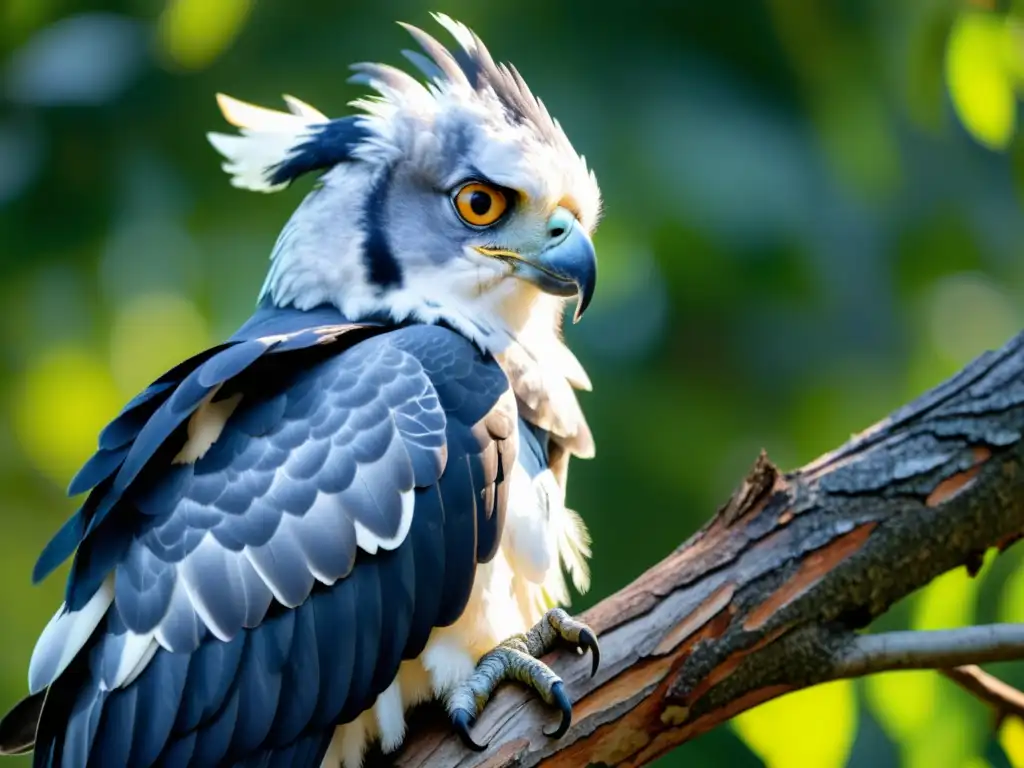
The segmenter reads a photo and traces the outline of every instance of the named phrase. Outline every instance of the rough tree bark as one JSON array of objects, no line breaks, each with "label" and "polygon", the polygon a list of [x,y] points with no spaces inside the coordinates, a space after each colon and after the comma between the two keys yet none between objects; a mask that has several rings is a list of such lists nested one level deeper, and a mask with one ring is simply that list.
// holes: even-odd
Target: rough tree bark
[{"label": "rough tree bark", "polygon": [[499,691],[473,729],[476,740],[491,742],[488,752],[467,752],[436,711],[414,716],[405,748],[391,761],[409,767],[642,765],[750,708],[784,693],[826,681],[891,669],[957,667],[945,673],[986,700],[999,702],[998,681],[978,681],[977,668],[962,665],[1023,656],[1024,628],[1007,625],[947,632],[871,635],[858,632],[897,601],[946,571],[965,565],[973,574],[987,548],[1003,549],[1024,533],[1024,332],[999,351],[987,353],[952,378],[828,454],[794,472],[781,475],[763,454],[738,490],[701,531],[627,587],[595,606],[584,617],[599,632],[604,662],[595,679],[589,677],[590,661],[559,652],[547,659],[563,677],[574,706],[573,728],[557,742],[542,735],[557,716],[526,692],[510,684]]}]

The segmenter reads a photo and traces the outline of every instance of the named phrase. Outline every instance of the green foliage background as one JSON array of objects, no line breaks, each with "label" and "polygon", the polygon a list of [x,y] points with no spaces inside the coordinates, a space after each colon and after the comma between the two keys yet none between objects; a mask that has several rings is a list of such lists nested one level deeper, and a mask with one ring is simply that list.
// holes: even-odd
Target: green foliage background
[{"label": "green foliage background", "polygon": [[[598,443],[598,459],[574,466],[569,501],[586,516],[594,536],[594,589],[577,604],[585,606],[623,585],[672,549],[708,517],[763,446],[787,468],[809,460],[1024,327],[1024,142],[1016,138],[1018,90],[1024,71],[1024,31],[1010,2],[862,0],[815,3],[692,0],[468,2],[277,0],[0,0],[0,696],[4,706],[22,696],[31,644],[61,599],[60,577],[32,589],[28,575],[37,552],[74,505],[61,490],[93,446],[97,430],[137,389],[183,357],[231,333],[250,312],[274,238],[303,191],[261,197],[231,189],[202,133],[223,127],[212,97],[217,90],[271,106],[287,91],[336,116],[360,91],[344,83],[347,63],[362,60],[397,62],[409,42],[394,19],[432,26],[427,10],[442,10],[474,26],[499,58],[514,61],[596,169],[606,195],[606,217],[597,239],[603,274],[588,320],[567,332],[596,384],[584,400]],[[990,767],[1024,764],[1024,726],[1010,723],[994,734],[989,712],[936,675],[909,673],[826,686],[767,705],[680,749],[661,765]],[[974,579],[949,574],[886,616],[884,627],[950,627],[978,621],[1024,620],[1024,563],[1013,550]],[[1020,686],[1024,667],[1009,665],[996,671]]]}]

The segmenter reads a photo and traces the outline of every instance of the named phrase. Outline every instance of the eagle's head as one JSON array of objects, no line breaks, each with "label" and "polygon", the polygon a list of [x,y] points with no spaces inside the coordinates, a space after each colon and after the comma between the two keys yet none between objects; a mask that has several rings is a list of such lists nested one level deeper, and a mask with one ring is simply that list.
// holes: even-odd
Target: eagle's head
[{"label": "eagle's head", "polygon": [[409,51],[404,54],[426,78],[425,83],[392,66],[366,63],[354,65],[352,81],[369,86],[378,94],[352,103],[361,113],[331,120],[299,100],[285,96],[291,113],[271,111],[222,96],[218,100],[227,120],[241,129],[241,136],[209,135],[214,147],[228,159],[224,166],[236,186],[261,191],[279,190],[304,173],[320,171],[320,179],[284,228],[275,247],[262,298],[276,305],[306,309],[329,302],[352,320],[384,315],[396,321],[445,322],[496,354],[517,342],[541,351],[547,336],[557,336],[565,300],[576,297],[576,318],[586,309],[595,287],[596,259],[590,236],[599,217],[600,195],[596,180],[563,131],[513,68],[495,63],[479,38],[463,25],[443,15],[434,16],[459,43],[453,53],[420,29],[406,26],[428,56]]}]

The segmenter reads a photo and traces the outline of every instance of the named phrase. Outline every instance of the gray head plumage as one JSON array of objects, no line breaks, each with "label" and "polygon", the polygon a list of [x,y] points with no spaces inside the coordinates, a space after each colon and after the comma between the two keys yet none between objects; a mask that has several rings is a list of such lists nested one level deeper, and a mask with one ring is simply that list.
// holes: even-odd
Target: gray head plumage
[{"label": "gray head plumage", "polygon": [[445,321],[493,352],[515,343],[537,351],[557,337],[561,310],[567,297],[578,296],[578,315],[593,293],[596,265],[589,237],[599,217],[600,195],[596,180],[562,129],[512,66],[496,63],[480,39],[465,26],[439,13],[433,17],[452,34],[458,45],[451,51],[422,30],[403,24],[426,54],[403,52],[426,81],[388,64],[356,63],[351,81],[372,88],[376,94],[351,102],[361,113],[333,120],[293,97],[285,97],[290,113],[264,109],[223,96],[217,97],[227,121],[240,128],[240,135],[210,134],[211,143],[223,155],[234,186],[260,191],[280,190],[305,173],[322,172],[320,182],[302,203],[279,236],[263,296],[275,304],[306,308],[332,302],[352,319],[383,312],[398,320]]},{"label": "gray head plumage", "polygon": [[[412,25],[400,23],[429,56],[405,49],[402,53],[427,80],[426,85],[404,71],[387,64],[368,62],[353,64],[350,68],[356,72],[347,81],[374,89],[379,97],[357,100],[351,104],[366,110],[369,115],[391,114],[404,105],[423,104],[424,97],[441,101],[454,95],[470,102],[473,96],[489,106],[498,106],[512,125],[524,125],[551,146],[573,154],[573,149],[563,130],[512,65],[495,62],[482,40],[471,29],[441,13],[433,16],[460,44],[451,52],[431,35]],[[235,185],[257,191],[273,191],[283,188],[303,174],[325,169],[353,159],[353,150],[373,136],[364,114],[331,119],[290,95],[285,97],[292,114],[262,109],[219,94],[218,100],[227,120],[242,129],[243,137],[210,134],[211,143],[229,159],[224,168],[234,176]],[[259,137],[267,133],[275,134],[277,149],[286,146],[285,154],[259,168],[259,161],[240,175],[238,165],[252,165],[245,160],[246,137]],[[272,158],[273,150],[264,154]]]}]

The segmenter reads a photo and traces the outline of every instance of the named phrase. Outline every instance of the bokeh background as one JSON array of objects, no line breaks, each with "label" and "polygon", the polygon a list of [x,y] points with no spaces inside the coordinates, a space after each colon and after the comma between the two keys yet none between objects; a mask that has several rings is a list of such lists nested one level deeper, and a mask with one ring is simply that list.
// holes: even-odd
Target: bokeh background
[{"label": "bokeh background", "polygon": [[[833,446],[1024,327],[1024,140],[1016,138],[1019,93],[1024,82],[1024,25],[1007,2],[852,0],[828,2],[673,0],[484,3],[467,0],[291,0],[0,0],[0,643],[0,707],[24,694],[27,662],[35,638],[61,599],[61,577],[33,589],[28,578],[35,555],[75,504],[61,493],[103,425],[141,386],[184,357],[230,334],[250,313],[275,236],[308,185],[269,197],[231,189],[203,133],[223,126],[212,97],[217,90],[270,106],[289,92],[336,116],[361,92],[344,82],[350,61],[401,61],[398,50],[410,45],[396,18],[431,27],[428,9],[444,10],[474,26],[499,58],[514,61],[600,174],[608,211],[597,239],[603,273],[591,313],[569,336],[597,386],[584,400],[598,443],[598,460],[574,466],[569,501],[585,514],[594,535],[594,589],[577,603],[583,607],[623,585],[672,549],[715,510],[763,446],[780,465],[794,467]],[[904,766],[916,768],[1024,766],[1024,725],[1010,721],[996,731],[989,712],[934,673],[904,673],[830,685],[771,703],[676,751],[661,766]],[[896,608],[882,626],[951,627],[983,620],[1024,621],[1024,555],[1011,550],[973,580],[954,572]],[[995,669],[1017,685],[1024,684],[1024,666]]]}]

